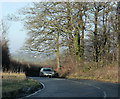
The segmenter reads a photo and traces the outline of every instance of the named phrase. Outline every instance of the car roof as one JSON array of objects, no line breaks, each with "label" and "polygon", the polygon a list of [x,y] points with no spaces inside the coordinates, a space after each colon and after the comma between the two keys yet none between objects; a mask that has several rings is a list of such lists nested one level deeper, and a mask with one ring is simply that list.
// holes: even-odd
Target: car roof
[{"label": "car roof", "polygon": [[51,68],[40,68],[43,69],[53,69]]}]

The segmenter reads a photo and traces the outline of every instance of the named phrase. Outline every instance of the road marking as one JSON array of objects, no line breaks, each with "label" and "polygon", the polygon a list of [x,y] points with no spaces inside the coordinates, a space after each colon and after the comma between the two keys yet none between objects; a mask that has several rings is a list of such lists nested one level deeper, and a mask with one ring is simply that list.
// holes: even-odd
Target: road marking
[{"label": "road marking", "polygon": [[104,99],[106,99],[107,95],[105,91],[103,91],[104,95]]},{"label": "road marking", "polygon": [[24,97],[30,97],[36,94],[41,91],[45,88],[45,85],[44,84],[40,82],[42,84],[43,88],[27,96]]},{"label": "road marking", "polygon": [[[94,87],[102,91],[103,93],[103,98],[106,99],[107,95],[106,92],[99,87],[89,84],[76,81],[72,80],[71,81],[79,83],[90,86]],[[69,80],[69,79],[68,78],[68,80]]]}]

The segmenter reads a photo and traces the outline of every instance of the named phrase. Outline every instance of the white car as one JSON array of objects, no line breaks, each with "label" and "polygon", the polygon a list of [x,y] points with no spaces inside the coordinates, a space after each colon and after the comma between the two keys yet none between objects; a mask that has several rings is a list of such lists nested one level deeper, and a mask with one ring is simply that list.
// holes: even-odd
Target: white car
[{"label": "white car", "polygon": [[55,73],[51,68],[41,68],[40,72],[40,76],[43,77],[45,76],[52,77],[56,74]]}]

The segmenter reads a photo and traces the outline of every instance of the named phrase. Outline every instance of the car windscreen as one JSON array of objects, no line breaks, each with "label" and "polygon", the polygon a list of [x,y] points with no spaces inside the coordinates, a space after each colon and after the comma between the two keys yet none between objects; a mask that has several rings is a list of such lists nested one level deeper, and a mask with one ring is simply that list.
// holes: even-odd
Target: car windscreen
[{"label": "car windscreen", "polygon": [[50,69],[43,69],[43,71],[53,71]]}]

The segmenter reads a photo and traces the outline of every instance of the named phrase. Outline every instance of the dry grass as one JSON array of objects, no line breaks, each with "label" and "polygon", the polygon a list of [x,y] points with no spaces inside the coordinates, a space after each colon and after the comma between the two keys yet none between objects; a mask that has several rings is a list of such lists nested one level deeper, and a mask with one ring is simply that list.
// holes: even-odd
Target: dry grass
[{"label": "dry grass", "polygon": [[70,73],[71,74],[66,77],[68,78],[83,79],[92,79],[96,80],[107,81],[111,82],[118,83],[118,68],[117,63],[111,64],[105,66],[98,64],[97,65],[94,63],[88,63],[83,66],[79,66],[81,65],[74,67],[77,68],[79,67],[79,71],[78,69],[75,69]]},{"label": "dry grass", "polygon": [[2,92],[4,93],[5,92],[9,92],[14,91],[19,89],[33,86],[38,85],[40,84],[36,81],[31,79],[26,78],[25,74],[23,73],[2,73]]},{"label": "dry grass", "polygon": [[62,59],[62,65],[61,63],[62,67],[61,70],[59,72],[60,77],[72,78],[77,79],[90,79],[95,80],[106,81],[118,83],[118,66],[116,61],[112,63],[112,61],[104,60],[102,60],[96,63],[97,62],[92,61],[88,61],[82,60],[78,61],[73,57],[66,57]]},{"label": "dry grass", "polygon": [[3,80],[10,81],[21,81],[26,79],[25,73],[2,73],[2,80],[5,81]]},{"label": "dry grass", "polygon": [[19,86],[19,83],[23,82],[26,78],[25,74],[23,73],[2,73],[2,90],[3,92],[7,92],[19,89],[21,86]]}]

